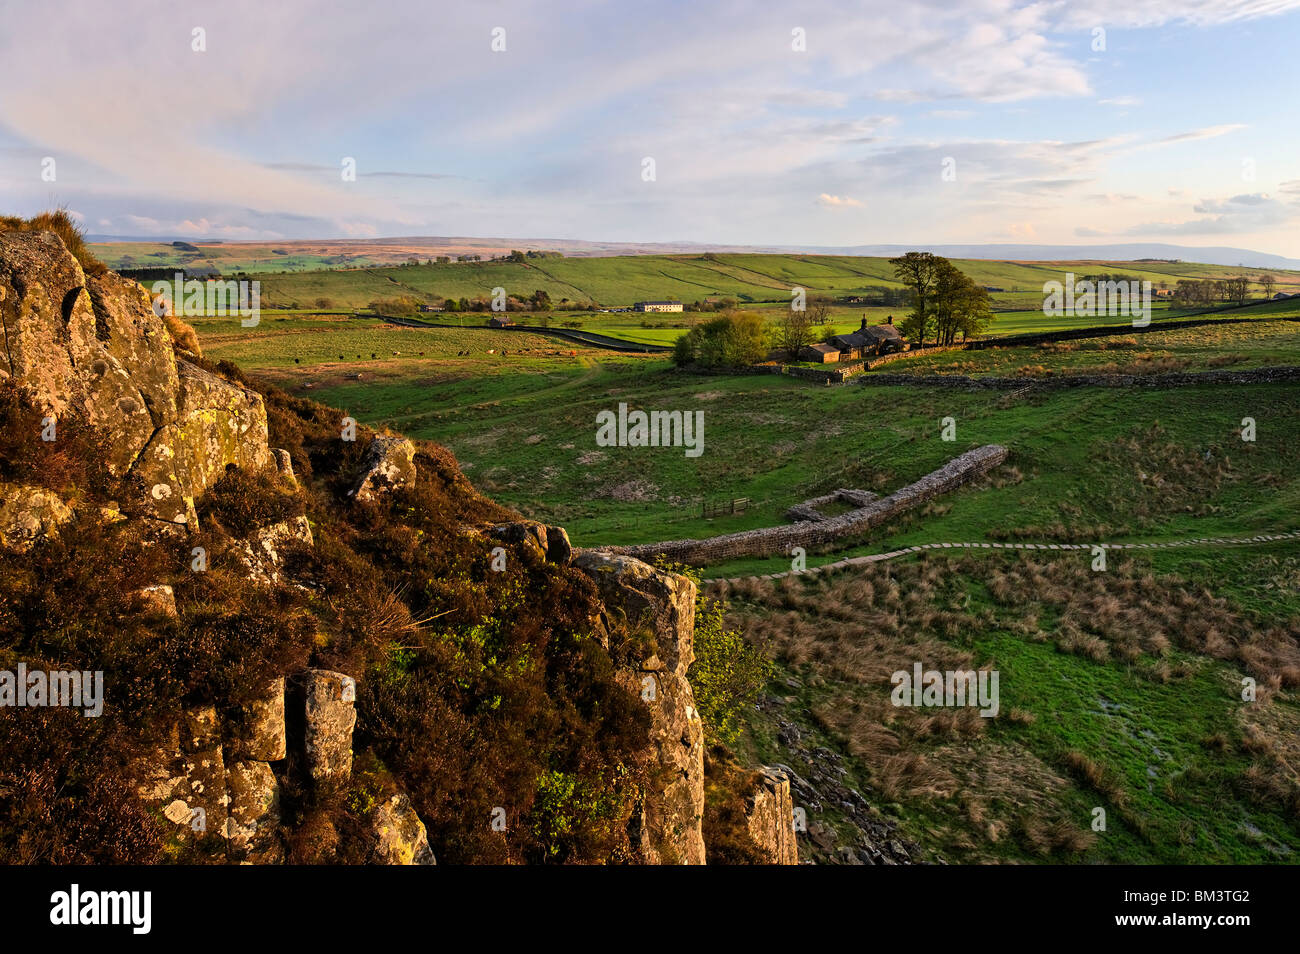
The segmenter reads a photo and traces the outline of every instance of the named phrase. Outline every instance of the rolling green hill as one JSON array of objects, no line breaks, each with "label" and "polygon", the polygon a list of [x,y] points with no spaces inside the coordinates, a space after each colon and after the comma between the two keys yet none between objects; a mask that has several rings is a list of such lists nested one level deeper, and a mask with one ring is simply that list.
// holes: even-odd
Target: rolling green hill
[{"label": "rolling green hill", "polygon": [[[887,259],[844,256],[713,254],[540,259],[522,263],[498,262],[460,263],[266,273],[260,274],[264,306],[310,308],[325,297],[337,308],[357,309],[377,298],[408,294],[427,300],[491,297],[493,287],[504,287],[508,294],[526,296],[542,288],[556,304],[569,301],[621,308],[643,299],[675,298],[688,302],[714,297],[734,297],[741,303],[788,303],[793,286],[839,298],[863,294],[873,287],[899,287]],[[1103,272],[1119,273],[1171,287],[1180,278],[1212,278],[1244,273],[1257,280],[1266,270],[1230,268],[1190,263],[1105,263],[1091,262],[1023,263],[959,259],[954,263],[980,283],[1003,290],[991,293],[997,309],[1036,308],[1041,304],[1043,283],[1071,271],[1078,275]],[[1300,272],[1275,273],[1281,290],[1300,291]]]}]

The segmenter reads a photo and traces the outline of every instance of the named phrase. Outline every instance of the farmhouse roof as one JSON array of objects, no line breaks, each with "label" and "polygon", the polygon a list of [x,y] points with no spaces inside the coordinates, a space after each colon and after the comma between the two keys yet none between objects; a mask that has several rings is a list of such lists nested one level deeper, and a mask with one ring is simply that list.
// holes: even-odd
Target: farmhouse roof
[{"label": "farmhouse roof", "polygon": [[831,338],[830,342],[844,349],[875,347],[887,341],[902,341],[902,336],[893,325],[876,325],[863,327],[856,331],[848,334],[838,335]]}]

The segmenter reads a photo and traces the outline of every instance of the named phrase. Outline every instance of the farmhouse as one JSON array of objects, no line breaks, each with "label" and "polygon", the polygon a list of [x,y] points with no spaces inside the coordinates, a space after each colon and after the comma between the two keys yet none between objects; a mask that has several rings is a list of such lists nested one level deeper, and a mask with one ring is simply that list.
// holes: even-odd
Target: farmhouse
[{"label": "farmhouse", "polygon": [[671,300],[662,300],[660,301],[642,301],[634,304],[633,310],[640,312],[683,312],[683,306],[681,301]]},{"label": "farmhouse", "polygon": [[799,350],[797,357],[803,361],[823,363],[831,363],[838,362],[840,358],[840,352],[835,346],[823,343],[814,343]]},{"label": "farmhouse", "polygon": [[849,334],[832,336],[828,343],[839,350],[839,358],[851,360],[867,358],[906,350],[906,342],[893,324],[892,315],[887,320],[887,324],[868,326],[864,315],[859,330]]},{"label": "farmhouse", "polygon": [[492,328],[505,328],[513,326],[515,323],[512,319],[504,315],[491,317],[487,325]]}]

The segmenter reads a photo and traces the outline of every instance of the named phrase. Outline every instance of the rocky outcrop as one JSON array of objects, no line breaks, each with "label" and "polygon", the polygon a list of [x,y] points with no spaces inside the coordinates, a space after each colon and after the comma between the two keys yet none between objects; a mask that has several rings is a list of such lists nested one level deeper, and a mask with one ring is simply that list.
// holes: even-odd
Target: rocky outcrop
[{"label": "rocky outcrop", "polygon": [[284,680],[273,680],[258,699],[224,721],[214,705],[194,706],[181,711],[170,737],[136,767],[137,793],[172,826],[168,831],[175,844],[206,848],[205,853],[241,863],[278,863],[284,856],[278,832],[280,824],[280,785],[271,763],[285,758]]},{"label": "rocky outcrop", "polygon": [[257,468],[269,462],[266,415],[261,396],[178,358],[162,320],[153,311],[148,293],[137,283],[110,273],[88,277],[57,236],[49,232],[0,232],[0,325],[4,326],[0,368],[56,419],[70,409],[83,416],[101,439],[104,466],[110,475],[124,480],[123,513],[195,526],[194,499],[223,474],[228,464]]},{"label": "rocky outcrop", "polygon": [[333,671],[312,669],[305,672],[302,680],[305,719],[304,742],[307,770],[314,784],[319,787],[331,787],[342,783],[350,775],[352,764],[352,734],[356,719],[355,705],[356,691],[355,681],[352,677]]},{"label": "rocky outcrop", "polygon": [[[53,232],[0,232],[0,376],[23,389],[45,416],[74,418],[89,428],[96,457],[93,483],[76,496],[103,522],[162,521],[164,532],[105,534],[106,546],[149,546],[198,528],[197,503],[230,469],[261,470],[274,464],[285,486],[298,483],[289,452],[269,449],[266,406],[258,393],[207,370],[195,352],[178,350],[142,286],[114,274],[88,275]],[[429,835],[411,800],[384,780],[385,797],[375,805],[363,778],[352,779],[357,683],[345,673],[311,668],[199,704],[229,688],[222,680],[199,681],[181,701],[150,712],[146,752],[129,751],[135,789],[164,834],[165,854],[173,859],[276,864],[287,857],[329,857],[331,849],[308,854],[299,840],[311,810],[350,814],[348,837],[370,835],[362,851],[337,856],[386,864],[433,864]],[[621,802],[637,860],[649,863],[703,864],[703,731],[686,674],[693,660],[694,584],[625,556],[575,552],[563,528],[520,520],[490,528],[491,537],[544,567],[547,582],[589,600],[588,587],[561,570],[572,564],[592,579],[603,603],[592,611],[591,626],[610,649],[615,631],[637,637],[617,641],[618,681],[648,707],[649,735],[631,740],[626,764],[636,766],[638,787]],[[312,526],[304,516],[277,520],[230,540],[224,523],[215,537],[223,573],[233,565],[261,586],[297,586],[324,605],[329,595],[317,580],[292,576],[300,561],[285,559],[290,550],[313,545]],[[26,549],[80,513],[34,479],[0,485],[0,548]],[[415,445],[401,437],[380,435],[367,444],[347,496],[365,502],[415,484]],[[144,587],[147,577],[130,583],[131,608],[154,633],[170,633],[189,624],[191,591],[177,576]],[[301,498],[318,507],[320,480],[312,480],[307,447],[293,444],[310,493]],[[481,546],[490,508],[474,497],[474,536]],[[625,703],[599,666],[600,690]],[[305,659],[313,649],[306,634],[293,650]],[[353,519],[371,517],[365,508],[346,508]],[[605,710],[581,716],[599,724]],[[584,653],[596,648],[583,629]],[[188,543],[173,550],[185,560]]]},{"label": "rocky outcrop", "polygon": [[687,577],[659,570],[630,557],[585,550],[572,563],[594,581],[604,607],[596,631],[606,633],[626,628],[653,640],[652,651],[635,671],[625,673],[627,683],[650,709],[652,721],[649,739],[656,781],[641,795],[630,834],[641,859],[650,864],[704,864],[705,858],[702,824],[704,805],[703,730],[686,673],[694,659],[693,642],[696,587]]},{"label": "rocky outcrop", "polygon": [[39,487],[0,482],[0,547],[21,553],[27,551],[39,539],[57,534],[59,526],[73,518],[73,512],[56,494]]},{"label": "rocky outcrop", "polygon": [[408,485],[413,485],[416,479],[416,469],[414,461],[415,449],[411,441],[404,438],[382,435],[376,435],[370,442],[363,457],[357,481],[349,492],[349,496],[362,501],[371,500],[377,495]]},{"label": "rocky outcrop", "polygon": [[429,845],[425,826],[416,813],[408,797],[400,794],[392,796],[378,806],[372,814],[370,820],[376,844],[372,859],[373,863],[385,865],[432,865],[436,863],[434,855]]},{"label": "rocky outcrop", "polygon": [[178,718],[170,736],[136,767],[137,791],[143,801],[173,825],[169,833],[176,844],[194,846],[214,836],[224,837],[227,827],[226,767],[217,712],[211,705],[185,709]]},{"label": "rocky outcrop", "polygon": [[[170,840],[209,859],[246,864],[278,864],[285,860],[281,791],[287,777],[281,773],[300,771],[287,757],[285,678],[276,678],[248,703],[222,715],[214,706],[194,706],[181,711],[169,737],[135,767],[138,794],[167,823]],[[303,690],[296,698],[302,707],[301,769],[318,789],[336,790],[348,780],[352,765],[352,731],[355,720],[355,682],[350,676],[326,670],[306,670],[294,680]],[[390,865],[435,864],[426,828],[406,794],[389,795],[364,817],[372,845],[371,863]]]},{"label": "rocky outcrop", "polygon": [[573,549],[566,532],[563,527],[549,526],[533,521],[518,521],[492,526],[490,530],[491,535],[502,542],[519,547],[532,554],[535,559],[565,565],[572,561]]},{"label": "rocky outcrop", "polygon": [[745,809],[749,834],[755,846],[772,864],[795,865],[799,863],[794,821],[794,810],[789,777],[778,768],[764,767],[759,773],[759,783],[752,794],[746,798]]}]

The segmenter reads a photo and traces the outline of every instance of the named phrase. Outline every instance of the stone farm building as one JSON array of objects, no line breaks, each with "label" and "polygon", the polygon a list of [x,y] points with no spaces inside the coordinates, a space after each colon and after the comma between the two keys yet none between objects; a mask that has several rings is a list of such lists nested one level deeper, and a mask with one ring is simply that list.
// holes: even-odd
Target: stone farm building
[{"label": "stone farm building", "polygon": [[865,315],[858,331],[848,334],[836,335],[829,339],[828,344],[840,351],[839,358],[845,360],[856,360],[903,351],[908,347],[905,340],[893,324],[892,315],[884,325],[867,326]]},{"label": "stone farm building", "polygon": [[643,301],[635,303],[633,307],[635,311],[642,312],[683,312],[683,307],[682,302],[674,300],[662,300],[658,301]]},{"label": "stone farm building", "polygon": [[834,363],[840,361],[840,353],[834,345],[823,343],[815,343],[799,349],[797,357],[803,361],[822,363]]},{"label": "stone farm building", "polygon": [[489,327],[496,328],[504,328],[513,326],[515,324],[513,320],[505,316],[495,316],[489,319]]}]

